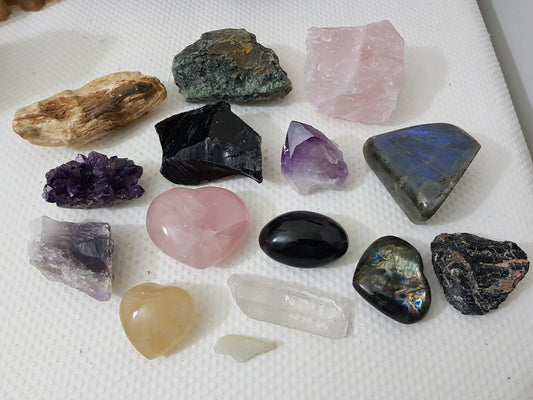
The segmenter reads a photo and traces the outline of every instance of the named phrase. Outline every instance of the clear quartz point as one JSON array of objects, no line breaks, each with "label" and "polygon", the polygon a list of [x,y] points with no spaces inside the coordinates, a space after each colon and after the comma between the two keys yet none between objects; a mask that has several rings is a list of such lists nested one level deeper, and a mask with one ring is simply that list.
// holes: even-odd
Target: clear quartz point
[{"label": "clear quartz point", "polygon": [[315,334],[334,339],[338,339],[346,336],[348,327],[348,319],[340,306],[334,301],[291,286],[286,284],[258,276],[243,274],[233,274],[227,280],[234,299],[239,307],[248,317]]}]

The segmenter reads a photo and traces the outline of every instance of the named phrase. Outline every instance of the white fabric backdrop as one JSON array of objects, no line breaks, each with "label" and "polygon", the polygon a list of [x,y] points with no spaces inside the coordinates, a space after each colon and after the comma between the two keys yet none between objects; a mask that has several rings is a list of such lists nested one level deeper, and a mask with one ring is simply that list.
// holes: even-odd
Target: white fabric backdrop
[{"label": "white fabric backdrop", "polygon": [[[533,255],[532,164],[476,1],[380,1],[356,0],[327,2],[249,1],[142,2],[121,0],[105,2],[64,0],[51,3],[37,13],[16,12],[0,26],[0,116],[2,189],[0,193],[3,215],[0,227],[3,260],[0,287],[0,399],[86,399],[307,398],[337,398],[382,399],[407,397],[432,399],[527,398],[533,389],[533,355],[528,342],[533,326],[533,280],[528,274],[499,310],[484,316],[463,316],[447,303],[430,265],[429,242],[440,232],[470,232],[494,239],[515,241],[528,253]],[[208,30],[241,26],[256,34],[260,43],[275,50],[295,89],[283,100],[264,104],[232,106],[234,111],[263,136],[265,182],[260,185],[243,177],[212,183],[236,192],[247,203],[251,216],[250,232],[242,248],[220,266],[202,270],[186,267],[164,255],[150,242],[144,226],[145,212],[153,197],[174,186],[158,173],[161,151],[153,125],[169,115],[196,107],[184,101],[173,82],[170,68],[173,56]],[[306,100],[303,87],[306,30],[312,26],[354,26],[389,18],[406,41],[406,86],[392,119],[387,125],[365,125],[319,116]],[[402,127],[431,122],[450,122],[466,130],[482,144],[481,151],[442,208],[426,225],[414,225],[406,218],[363,160],[362,146],[367,137]],[[77,88],[99,76],[128,69],[159,77],[168,89],[168,98],[155,112],[123,130],[79,149],[35,147],[17,136],[9,127],[16,109],[68,88]],[[102,304],[75,290],[48,281],[27,262],[28,221],[43,215],[70,221],[109,221],[116,246],[114,292],[111,301]],[[391,234],[405,238],[421,252],[434,300],[426,319],[416,325],[402,326],[373,309],[352,289],[351,280],[359,256],[374,239]],[[332,340],[248,319],[233,302],[226,281],[230,273],[253,273],[289,282],[340,301],[350,312],[350,328],[346,339]],[[46,171],[91,150],[131,158],[146,169],[140,182],[147,191],[141,199],[112,208],[93,210],[63,210],[40,199]],[[148,362],[129,343],[119,323],[118,306],[122,295],[132,286],[147,281],[181,286],[190,292],[197,306],[198,321],[186,339],[172,354]],[[280,213],[298,209],[322,212],[340,221],[351,236],[348,254],[327,268],[302,270],[278,264],[263,254],[256,242],[261,226]],[[340,145],[351,173],[346,190],[301,197],[281,178],[279,158],[289,121],[297,120],[316,126]],[[220,336],[231,332],[276,340],[278,349],[241,365],[211,349]]]}]

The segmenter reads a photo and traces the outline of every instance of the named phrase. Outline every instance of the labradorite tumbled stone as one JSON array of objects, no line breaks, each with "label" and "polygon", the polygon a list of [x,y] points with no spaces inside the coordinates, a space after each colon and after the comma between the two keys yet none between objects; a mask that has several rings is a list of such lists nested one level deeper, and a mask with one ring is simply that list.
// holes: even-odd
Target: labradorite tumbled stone
[{"label": "labradorite tumbled stone", "polygon": [[453,125],[445,123],[433,123],[406,128],[386,133],[369,138],[365,143],[363,151],[367,163],[387,189],[398,204],[412,222],[417,223],[423,222],[433,216],[448,196],[468,167],[480,148],[480,144],[465,131]]},{"label": "labradorite tumbled stone", "polygon": [[265,253],[276,261],[292,266],[307,268],[322,266],[339,258],[345,253],[348,247],[348,237],[342,226],[329,217],[318,213],[306,211],[293,211],[278,216],[265,225],[259,236],[259,245]]},{"label": "labradorite tumbled stone", "polygon": [[373,306],[396,321],[407,324],[417,322],[425,316],[430,306],[431,300],[430,287],[423,273],[423,266],[421,256],[415,248],[403,239],[393,236],[386,236],[378,239],[369,246],[360,259],[353,278],[353,286],[358,293]]}]

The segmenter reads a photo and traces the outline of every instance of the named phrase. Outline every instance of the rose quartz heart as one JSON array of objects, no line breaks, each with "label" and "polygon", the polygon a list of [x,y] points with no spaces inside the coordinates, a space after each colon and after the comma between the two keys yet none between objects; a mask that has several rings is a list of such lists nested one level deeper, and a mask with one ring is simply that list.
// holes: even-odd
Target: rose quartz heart
[{"label": "rose quartz heart", "polygon": [[166,254],[183,263],[193,267],[202,269],[219,263],[234,251],[239,245],[247,231],[249,220],[249,214],[245,203],[234,193],[226,189],[214,187],[207,187],[198,189],[176,188],[166,191],[154,199],[147,212],[146,223],[148,234],[156,246]]}]

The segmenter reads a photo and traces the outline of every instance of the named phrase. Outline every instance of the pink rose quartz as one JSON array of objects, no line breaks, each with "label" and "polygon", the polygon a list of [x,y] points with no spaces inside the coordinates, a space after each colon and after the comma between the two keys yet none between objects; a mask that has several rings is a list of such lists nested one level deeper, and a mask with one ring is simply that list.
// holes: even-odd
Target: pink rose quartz
[{"label": "pink rose quartz", "polygon": [[214,187],[207,187],[198,189],[180,188],[174,188],[163,193],[154,199],[147,212],[146,223],[148,234],[156,246],[166,254],[183,263],[193,267],[202,269],[219,263],[237,249],[247,231],[249,222],[249,214],[245,203],[234,193],[225,189]]},{"label": "pink rose quartz", "polygon": [[307,56],[304,68],[304,83],[308,99],[319,112],[331,116],[364,123],[382,123],[388,120],[396,106],[399,94],[405,83],[404,64],[404,40],[389,21],[385,20],[358,27],[323,28],[312,27],[308,31],[306,43],[307,49]]}]

